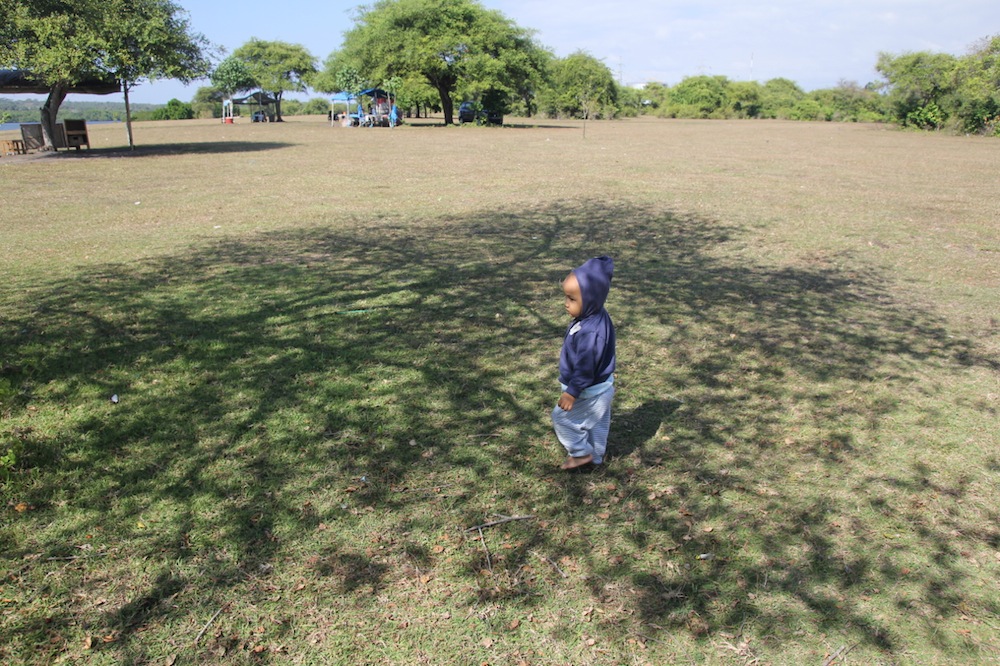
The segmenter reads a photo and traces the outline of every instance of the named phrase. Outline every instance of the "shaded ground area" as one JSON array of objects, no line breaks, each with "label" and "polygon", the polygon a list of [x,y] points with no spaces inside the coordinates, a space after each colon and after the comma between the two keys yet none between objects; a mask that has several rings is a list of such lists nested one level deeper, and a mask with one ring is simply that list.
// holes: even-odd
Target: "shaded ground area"
[{"label": "shaded ground area", "polygon": [[187,142],[137,145],[133,150],[123,147],[97,148],[76,150],[36,151],[21,155],[9,155],[1,157],[0,166],[7,164],[14,165],[44,159],[83,159],[160,156],[164,155],[250,153],[286,148],[294,144],[279,142],[247,141],[203,141],[201,142]]},{"label": "shaded ground area", "polygon": [[[993,417],[987,404],[968,404],[941,379],[966,374],[994,378],[998,364],[929,311],[896,300],[881,275],[855,267],[768,266],[726,252],[742,233],[719,221],[680,217],[669,210],[586,201],[556,204],[521,213],[485,212],[475,220],[429,219],[420,224],[269,233],[247,241],[221,241],[161,260],[89,270],[70,282],[37,285],[0,325],[5,344],[0,364],[11,411],[2,435],[23,447],[26,471],[6,486],[26,509],[9,513],[0,541],[6,555],[4,635],[21,637],[0,653],[26,662],[82,653],[83,635],[108,636],[101,653],[120,663],[140,663],[184,650],[199,662],[304,659],[307,650],[354,651],[370,648],[370,631],[392,628],[383,658],[468,652],[475,662],[540,648],[549,655],[532,663],[608,662],[730,645],[743,661],[789,648],[816,659],[825,646],[795,646],[797,631],[805,627],[850,643],[858,657],[895,659],[920,635],[945,658],[995,655],[989,627],[961,619],[996,617],[997,511],[983,500],[999,469],[979,467],[989,435],[968,450],[970,469],[959,473],[938,464],[956,451],[963,435],[922,436],[961,413],[974,430]],[[621,368],[609,463],[595,474],[561,475],[546,415],[556,397],[555,364],[564,324],[557,285],[569,267],[605,251],[619,266],[609,305],[619,329]],[[497,515],[534,517],[483,533],[464,531]]]}]

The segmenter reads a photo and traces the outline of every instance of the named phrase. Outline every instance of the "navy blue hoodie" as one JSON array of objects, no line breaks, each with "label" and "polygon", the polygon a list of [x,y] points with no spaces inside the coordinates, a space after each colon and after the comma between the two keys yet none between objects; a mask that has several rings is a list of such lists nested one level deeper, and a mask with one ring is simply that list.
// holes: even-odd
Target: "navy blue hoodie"
[{"label": "navy blue hoodie", "polygon": [[604,307],[610,288],[613,272],[613,260],[606,255],[587,261],[573,272],[579,284],[582,300],[582,314],[570,324],[565,335],[559,363],[560,382],[567,387],[564,391],[576,398],[587,388],[605,382],[615,372],[616,358],[616,343],[615,330],[610,316]]}]

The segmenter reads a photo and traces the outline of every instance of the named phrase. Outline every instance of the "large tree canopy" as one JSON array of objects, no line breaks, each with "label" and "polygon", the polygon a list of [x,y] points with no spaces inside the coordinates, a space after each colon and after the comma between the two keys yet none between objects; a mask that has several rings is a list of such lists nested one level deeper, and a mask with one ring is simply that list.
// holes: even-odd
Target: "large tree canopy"
[{"label": "large tree canopy", "polygon": [[544,96],[545,106],[550,115],[588,119],[597,116],[611,117],[616,113],[617,89],[611,70],[602,62],[593,56],[582,51],[578,51],[563,59],[555,61],[551,68],[551,87]]},{"label": "large tree canopy", "polygon": [[948,117],[943,107],[947,106],[945,98],[953,93],[956,83],[955,74],[958,62],[954,56],[942,53],[916,52],[896,56],[886,53],[880,53],[876,69],[885,77],[888,100],[895,116],[904,124],[930,128],[940,128]]},{"label": "large tree canopy", "polygon": [[877,69],[884,78],[883,90],[887,93],[892,115],[901,125],[933,129],[949,126],[958,131],[976,133],[1000,134],[1000,35],[980,40],[967,55],[959,57],[944,53],[910,52],[896,55],[887,53],[879,54]]},{"label": "large tree canopy", "polygon": [[183,9],[169,0],[104,0],[104,27],[102,31],[105,42],[104,66],[112,72],[121,83],[125,92],[127,131],[130,148],[134,146],[129,105],[129,90],[143,80],[169,78],[188,83],[209,73],[211,64],[206,56],[209,44],[205,36],[192,31]]},{"label": "large tree canopy", "polygon": [[259,86],[257,82],[244,61],[234,56],[230,56],[222,61],[211,74],[210,78],[213,86],[223,93],[224,97],[230,97],[236,93],[250,90]]},{"label": "large tree canopy", "polygon": [[89,78],[105,76],[121,81],[126,90],[144,79],[175,78],[188,81],[206,74],[210,66],[205,55],[209,43],[202,35],[192,32],[183,9],[169,0],[0,0],[0,65],[24,70],[49,87],[49,96],[42,109],[41,118],[46,147],[54,147],[54,125],[60,105],[73,85]]},{"label": "large tree canopy", "polygon": [[315,59],[306,48],[300,45],[279,41],[267,41],[253,38],[233,52],[233,57],[243,61],[261,89],[271,94],[276,100],[276,120],[281,121],[281,100],[284,92],[304,92],[310,79],[317,71]]},{"label": "large tree canopy", "polygon": [[418,75],[439,94],[446,125],[454,122],[453,94],[461,86],[463,93],[478,96],[501,91],[508,95],[518,94],[530,78],[537,75],[542,49],[534,43],[531,33],[519,27],[499,12],[486,9],[473,0],[380,0],[372,6],[361,10],[354,28],[347,32],[341,50],[332,54],[326,62],[326,81],[336,81],[336,72],[344,68],[354,68],[372,82],[381,82],[396,77],[406,80]]}]

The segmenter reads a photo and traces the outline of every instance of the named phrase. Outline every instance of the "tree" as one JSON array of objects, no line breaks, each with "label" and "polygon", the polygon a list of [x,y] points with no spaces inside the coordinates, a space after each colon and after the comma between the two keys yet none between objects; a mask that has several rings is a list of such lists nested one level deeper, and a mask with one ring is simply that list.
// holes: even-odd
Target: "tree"
[{"label": "tree", "polygon": [[188,81],[207,73],[207,60],[204,55],[209,43],[200,34],[192,32],[182,8],[168,0],[0,0],[0,65],[24,69],[49,88],[49,95],[41,111],[43,138],[47,149],[54,149],[54,127],[59,108],[69,90],[88,80],[120,81],[126,92],[139,81],[156,78],[175,78]]},{"label": "tree", "polygon": [[730,82],[723,76],[716,76],[700,75],[685,78],[670,90],[670,103],[671,115],[688,118],[705,118],[725,116],[728,103],[727,90]]},{"label": "tree", "polygon": [[126,109],[126,129],[130,148],[134,149],[129,98],[129,90],[143,80],[163,78],[177,79],[187,83],[207,75],[211,66],[206,54],[211,45],[202,34],[193,32],[182,8],[169,0],[103,0],[104,11],[102,32],[106,42],[104,64],[122,84]]},{"label": "tree", "polygon": [[200,86],[196,91],[190,102],[196,118],[217,118],[222,116],[222,104],[224,97],[224,93],[219,89],[213,86]]},{"label": "tree", "polygon": [[857,82],[841,80],[835,88],[817,90],[810,93],[810,97],[816,100],[824,109],[828,118],[837,121],[865,122],[884,121],[885,117],[883,99],[877,92],[869,87],[862,87]]},{"label": "tree", "polygon": [[896,56],[884,52],[879,54],[876,70],[885,78],[884,88],[887,92],[891,113],[899,124],[925,128],[938,129],[948,118],[946,110],[950,105],[947,98],[955,93],[958,62],[954,56],[948,54],[925,52],[906,53]]},{"label": "tree", "polygon": [[968,55],[959,60],[957,72],[958,83],[955,98],[956,105],[955,114],[962,131],[972,133],[1000,133],[1000,34],[991,38],[984,39],[974,46]]},{"label": "tree", "polygon": [[548,90],[544,96],[545,110],[551,115],[590,119],[596,116],[614,114],[617,101],[617,87],[612,72],[602,61],[580,50],[563,59],[557,60],[551,65],[551,77]]},{"label": "tree", "polygon": [[649,82],[642,88],[641,95],[642,98],[641,103],[644,109],[658,114],[659,109],[666,106],[669,98],[669,87],[662,83],[656,82]]},{"label": "tree", "polygon": [[55,146],[55,121],[59,108],[70,88],[102,73],[98,65],[100,61],[102,41],[100,30],[101,3],[97,0],[80,0],[71,4],[53,0],[0,0],[0,65],[28,71],[36,79],[49,87],[49,94],[41,110],[41,123],[45,149],[52,150]]},{"label": "tree", "polygon": [[257,82],[244,61],[234,56],[230,56],[219,63],[210,76],[213,86],[221,91],[226,98],[230,98],[236,93],[250,90],[259,86]]},{"label": "tree", "polygon": [[194,112],[191,105],[182,102],[176,98],[168,101],[166,105],[155,110],[151,116],[151,120],[185,120],[194,118]]},{"label": "tree", "polygon": [[755,81],[739,81],[728,84],[727,96],[730,110],[737,118],[757,118],[760,114],[762,89],[760,84]]},{"label": "tree", "polygon": [[384,81],[398,75],[405,81],[414,76],[419,76],[438,93],[446,125],[454,122],[454,95],[461,82],[470,93],[477,91],[500,90],[512,95],[534,70],[533,49],[538,49],[529,32],[520,28],[498,11],[486,9],[473,0],[378,0],[374,5],[361,9],[353,28],[346,33],[341,50],[332,54],[327,61],[327,69],[334,72],[345,67],[354,67],[371,81]]},{"label": "tree", "polygon": [[226,100],[231,100],[236,93],[250,90],[259,86],[251,73],[246,63],[242,60],[234,56],[230,56],[222,61],[211,74],[211,80],[214,86],[222,92],[222,116],[232,115],[232,105],[228,114],[226,110]]},{"label": "tree", "polygon": [[761,105],[760,116],[766,118],[790,118],[793,114],[793,110],[798,102],[805,98],[806,94],[795,82],[785,78],[769,79],[762,87],[760,98]]},{"label": "tree", "polygon": [[281,123],[281,100],[284,92],[304,92],[311,77],[317,72],[315,59],[304,46],[280,41],[266,41],[253,38],[233,52],[233,57],[243,61],[261,89],[274,96],[276,120]]},{"label": "tree", "polygon": [[360,95],[361,91],[371,87],[355,68],[345,67],[337,72],[335,79],[337,89],[330,92],[348,92],[357,99]]}]

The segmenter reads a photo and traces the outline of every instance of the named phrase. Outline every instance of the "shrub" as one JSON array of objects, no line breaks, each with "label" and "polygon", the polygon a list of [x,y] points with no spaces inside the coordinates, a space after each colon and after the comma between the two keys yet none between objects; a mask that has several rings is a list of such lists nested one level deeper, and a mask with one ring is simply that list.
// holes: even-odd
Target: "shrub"
[{"label": "shrub", "polygon": [[171,99],[166,106],[154,110],[151,116],[151,120],[176,120],[191,119],[195,117],[193,109],[191,105],[180,101],[176,99]]},{"label": "shrub", "polygon": [[908,113],[904,121],[904,125],[914,127],[921,129],[940,129],[944,123],[946,116],[936,103],[931,102]]}]

